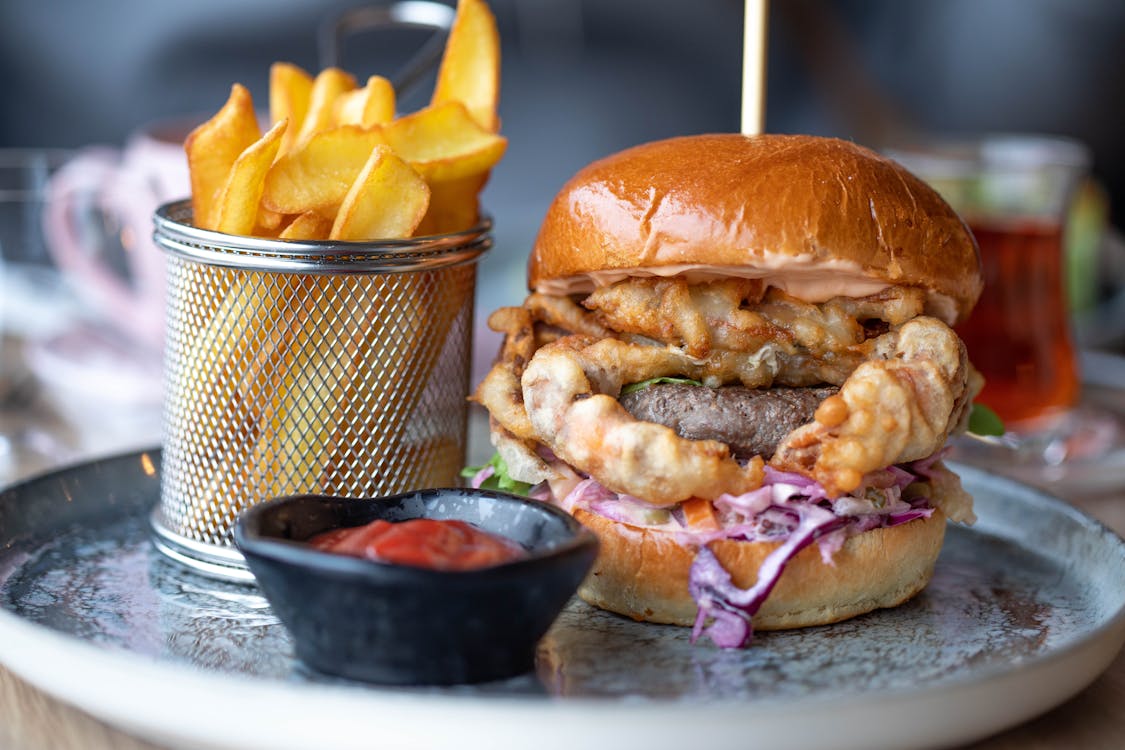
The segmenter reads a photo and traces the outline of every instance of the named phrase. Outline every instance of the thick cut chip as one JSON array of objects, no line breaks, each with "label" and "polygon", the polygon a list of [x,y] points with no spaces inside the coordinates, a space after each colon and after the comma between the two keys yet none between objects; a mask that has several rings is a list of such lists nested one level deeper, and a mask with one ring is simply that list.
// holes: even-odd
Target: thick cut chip
[{"label": "thick cut chip", "polygon": [[310,95],[309,107],[296,139],[297,143],[303,142],[317,133],[331,128],[334,124],[334,115],[336,103],[340,96],[356,88],[356,81],[352,75],[337,68],[326,68],[318,74],[313,83]]},{"label": "thick cut chip", "polygon": [[312,77],[300,67],[289,63],[280,62],[272,64],[270,71],[269,99],[271,123],[276,123],[284,119],[288,120],[289,124],[280,144],[279,155],[288,152],[294,143],[303,125],[309,106],[313,82]]},{"label": "thick cut chip", "polygon": [[347,125],[362,126],[363,114],[367,98],[367,89],[363,88],[346,92],[340,95],[334,103],[333,120],[336,125]]},{"label": "thick cut chip", "polygon": [[327,240],[332,227],[333,221],[322,216],[315,211],[308,211],[296,217],[279,235],[281,239],[300,240]]},{"label": "thick cut chip", "polygon": [[431,194],[429,208],[416,232],[419,236],[443,234],[462,231],[475,226],[479,219],[479,194],[488,180],[489,174],[485,172],[454,180],[430,182]]},{"label": "thick cut chip", "polygon": [[333,213],[342,201],[376,146],[385,142],[380,129],[368,129],[349,124],[320,132],[296,146],[294,150],[278,159],[266,176],[262,202],[267,209],[286,214],[300,214],[314,209],[323,213]]},{"label": "thick cut chip", "polygon": [[367,93],[366,100],[364,104],[363,117],[361,124],[366,127],[381,125],[391,122],[394,118],[396,113],[396,97],[394,89],[389,80],[380,76],[370,76],[364,89]]},{"label": "thick cut chip", "polygon": [[194,225],[211,230],[216,227],[218,202],[233,165],[242,153],[259,139],[261,135],[250,93],[241,84],[234,84],[227,102],[211,119],[194,129],[185,141],[190,177]]},{"label": "thick cut chip", "polygon": [[408,164],[394,154],[386,145],[375,148],[341,205],[330,234],[330,239],[345,240],[371,240],[405,238],[411,236],[425,214],[429,203],[430,191],[424,179]]},{"label": "thick cut chip", "polygon": [[[256,220],[255,235],[262,234],[265,236],[275,236],[286,219],[284,215],[270,210],[260,204]],[[284,142],[284,134],[283,134],[280,142]],[[285,132],[288,133],[288,125]]]},{"label": "thick cut chip", "polygon": [[480,125],[492,133],[499,129],[497,110],[500,75],[500,49],[499,36],[494,17],[483,0],[460,0],[455,19],[445,49],[431,103],[435,105],[453,101],[462,102]]},{"label": "thick cut chip", "polygon": [[381,76],[370,76],[364,88],[346,92],[337,99],[335,106],[335,122],[340,125],[356,125],[367,127],[383,125],[392,121],[394,117],[396,103],[394,90],[390,82]]},{"label": "thick cut chip", "polygon": [[244,151],[235,161],[219,199],[215,229],[221,232],[238,235],[249,235],[255,227],[265,178],[279,148],[281,138],[287,127],[287,121],[283,120],[276,124],[263,136]]},{"label": "thick cut chip", "polygon": [[399,156],[408,162],[430,182],[451,181],[487,172],[500,160],[506,150],[507,139],[486,130],[476,123],[461,102],[449,102],[425,108],[415,113],[398,119],[384,127],[383,131],[387,142]]}]

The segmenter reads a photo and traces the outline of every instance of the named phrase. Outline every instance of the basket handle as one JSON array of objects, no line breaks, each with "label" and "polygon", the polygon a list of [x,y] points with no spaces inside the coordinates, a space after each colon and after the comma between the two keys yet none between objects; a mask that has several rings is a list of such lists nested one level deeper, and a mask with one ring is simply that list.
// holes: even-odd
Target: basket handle
[{"label": "basket handle", "polygon": [[389,5],[356,7],[344,11],[327,19],[318,29],[318,46],[321,68],[339,66],[344,40],[349,36],[358,32],[397,28],[430,29],[434,32],[419,49],[389,80],[400,95],[415,87],[440,60],[448,34],[455,16],[455,10],[448,5],[428,0],[404,0]]}]

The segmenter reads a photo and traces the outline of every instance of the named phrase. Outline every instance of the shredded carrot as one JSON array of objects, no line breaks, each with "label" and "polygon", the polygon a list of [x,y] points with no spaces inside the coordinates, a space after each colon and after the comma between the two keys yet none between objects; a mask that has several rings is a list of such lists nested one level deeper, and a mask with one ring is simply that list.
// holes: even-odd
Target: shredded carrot
[{"label": "shredded carrot", "polygon": [[710,501],[702,498],[694,497],[682,503],[682,507],[685,519],[689,526],[701,529],[712,530],[717,530],[719,525],[714,507]]}]

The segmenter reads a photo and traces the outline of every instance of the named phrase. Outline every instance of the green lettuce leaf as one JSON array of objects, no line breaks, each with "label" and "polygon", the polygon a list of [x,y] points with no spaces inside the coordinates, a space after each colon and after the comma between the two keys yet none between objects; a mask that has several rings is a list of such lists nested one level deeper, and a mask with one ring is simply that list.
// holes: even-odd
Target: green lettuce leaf
[{"label": "green lettuce leaf", "polygon": [[978,436],[1001,436],[1005,434],[1004,424],[998,415],[988,407],[980,403],[973,403],[969,418],[968,431]]},{"label": "green lettuce leaf", "polygon": [[621,389],[621,395],[624,395],[635,392],[654,384],[682,384],[696,386],[703,386],[702,382],[693,379],[678,377],[664,376],[650,379],[626,385]]},{"label": "green lettuce leaf", "polygon": [[520,495],[528,496],[532,485],[516,480],[509,475],[507,464],[497,452],[486,464],[466,467],[461,471],[461,476],[470,479],[474,477],[481,471],[489,466],[493,467],[494,473],[481,484],[482,488],[502,491]]}]

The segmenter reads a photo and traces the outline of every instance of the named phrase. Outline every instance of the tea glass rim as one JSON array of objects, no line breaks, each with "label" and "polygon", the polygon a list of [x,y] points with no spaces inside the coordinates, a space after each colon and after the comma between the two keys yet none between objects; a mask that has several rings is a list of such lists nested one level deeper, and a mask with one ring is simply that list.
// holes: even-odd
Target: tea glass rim
[{"label": "tea glass rim", "polygon": [[1088,170],[1092,162],[1090,149],[1078,139],[1060,135],[1025,133],[988,133],[979,135],[953,135],[925,138],[894,144],[884,149],[884,154],[927,180],[943,179],[947,180],[969,178],[987,174],[1024,174],[1050,168],[1081,172]]}]

